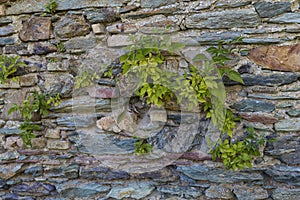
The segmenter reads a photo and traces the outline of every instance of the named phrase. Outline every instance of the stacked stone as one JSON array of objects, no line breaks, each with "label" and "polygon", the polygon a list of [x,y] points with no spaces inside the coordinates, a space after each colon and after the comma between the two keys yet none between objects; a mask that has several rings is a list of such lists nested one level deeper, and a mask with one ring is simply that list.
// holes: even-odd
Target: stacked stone
[{"label": "stacked stone", "polygon": [[[28,0],[16,1],[0,0],[0,50],[2,54],[20,56],[20,60],[24,61],[26,74],[21,76],[17,82],[11,81],[0,85],[0,199],[163,199],[261,199],[290,200],[299,199],[300,193],[300,103],[300,87],[299,83],[300,59],[299,33],[300,15],[299,1],[288,1],[210,0],[205,1],[149,0],[104,0],[100,1],[90,0],[57,0],[58,6],[56,13],[43,15],[48,0]],[[120,67],[116,61],[125,51],[121,48],[132,43],[128,39],[130,34],[152,34],[154,29],[169,34],[173,42],[181,42],[185,44],[182,54],[187,55],[191,50],[199,52],[221,41],[243,36],[242,46],[252,50],[238,62],[234,63],[234,67],[243,76],[244,85],[224,79],[228,96],[226,103],[243,119],[237,130],[238,134],[242,134],[242,127],[253,126],[258,133],[263,133],[276,141],[267,143],[262,152],[264,156],[256,160],[252,169],[235,172],[225,170],[220,163],[210,161],[210,156],[196,148],[201,142],[194,140],[195,148],[164,168],[142,173],[130,173],[126,170],[109,168],[107,164],[123,159],[128,159],[127,167],[135,168],[142,159],[133,160],[129,155],[133,153],[135,140],[121,134],[123,129],[128,130],[134,126],[135,116],[126,114],[127,123],[117,126],[115,120],[111,120],[113,100],[121,97],[114,81],[102,79],[95,85],[80,91],[74,89],[74,80],[80,69],[88,68],[100,73],[103,65],[110,64],[116,68]],[[62,101],[60,105],[51,109],[50,115],[36,122],[42,129],[32,141],[32,149],[24,149],[18,128],[22,120],[17,112],[8,116],[7,113],[12,104],[21,104],[28,93],[34,90],[51,91],[61,93]],[[157,146],[164,147],[174,132],[170,127],[177,127],[183,118],[191,119],[189,114],[183,115],[175,108],[167,113],[152,109],[147,120],[160,129],[161,124],[166,124],[158,136]],[[188,63],[180,57],[170,57],[167,62],[179,70],[187,68]],[[58,47],[60,43],[64,43],[65,51],[61,51]],[[139,130],[147,130],[146,123]],[[141,167],[152,167],[149,163]],[[140,107],[139,102],[132,109]],[[40,80],[37,75],[43,77],[44,81]],[[87,147],[87,143],[94,144]]]}]

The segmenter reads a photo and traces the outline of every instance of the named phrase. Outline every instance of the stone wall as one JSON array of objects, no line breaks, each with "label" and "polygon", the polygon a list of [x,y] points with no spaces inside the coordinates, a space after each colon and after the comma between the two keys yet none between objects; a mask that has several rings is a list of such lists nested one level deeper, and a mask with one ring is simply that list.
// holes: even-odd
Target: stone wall
[{"label": "stone wall", "polygon": [[[300,198],[300,85],[299,81],[300,61],[300,14],[299,1],[278,0],[274,1],[226,0],[183,0],[57,0],[58,6],[56,13],[43,15],[48,0],[0,0],[0,52],[6,55],[19,55],[21,61],[25,62],[25,72],[17,82],[10,81],[0,86],[0,106],[1,110],[0,131],[0,199],[54,199],[210,199],[256,199],[293,200]],[[125,122],[116,126],[114,118],[116,102],[123,100],[114,81],[107,79],[100,79],[92,86],[79,90],[74,89],[74,78],[80,69],[91,69],[98,72],[103,64],[119,67],[117,60],[124,52],[123,47],[131,43],[127,41],[129,34],[151,34],[154,29],[167,32],[174,42],[183,42],[186,46],[182,51],[183,55],[188,55],[190,51],[200,52],[222,40],[228,40],[240,36],[245,37],[240,45],[252,50],[235,63],[235,68],[242,76],[245,84],[241,85],[225,80],[227,95],[226,105],[231,107],[242,119],[236,130],[238,136],[248,126],[253,126],[257,132],[275,140],[266,144],[261,151],[264,157],[254,160],[253,168],[240,171],[226,171],[220,162],[212,162],[203,143],[203,132],[207,133],[210,129],[209,120],[202,120],[199,125],[195,122],[191,113],[181,113],[176,110],[148,108],[144,119],[136,127],[136,119],[132,112],[126,113]],[[45,92],[53,91],[61,94],[62,100],[60,105],[52,108],[50,115],[36,122],[42,129],[32,141],[32,148],[23,148],[19,127],[21,120],[18,114],[7,115],[7,111],[13,103],[20,104],[29,92],[35,90]],[[139,156],[133,155],[135,139],[126,135],[126,130],[137,129],[149,133],[149,124],[153,135],[152,141],[157,151],[168,146],[172,149],[184,144],[185,152],[174,154],[158,154],[151,156]],[[182,57],[171,57],[167,63],[180,68],[189,65]],[[191,138],[175,133],[174,129],[181,127],[185,133],[195,129],[195,123],[197,132]],[[141,102],[132,97],[130,109],[143,108]],[[60,48],[60,44],[64,44],[65,52]],[[182,119],[188,119],[187,123],[183,123]]]}]

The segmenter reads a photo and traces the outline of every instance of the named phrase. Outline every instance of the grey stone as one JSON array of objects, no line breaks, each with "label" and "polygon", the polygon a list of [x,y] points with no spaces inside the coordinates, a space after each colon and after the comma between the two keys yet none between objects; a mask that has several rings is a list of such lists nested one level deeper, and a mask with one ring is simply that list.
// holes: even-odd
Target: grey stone
[{"label": "grey stone", "polygon": [[280,165],[276,165],[267,169],[265,172],[267,174],[271,177],[276,181],[281,183],[285,183],[291,185],[298,186],[299,188],[300,184],[300,167],[296,166],[288,166]]},{"label": "grey stone", "polygon": [[[299,76],[298,74],[289,72],[285,72],[287,73],[274,73],[270,75],[260,75],[246,74],[242,74],[242,78],[245,86],[252,86],[256,85],[269,86],[279,86],[289,84],[297,81]],[[229,80],[227,79],[223,79],[224,84],[227,85],[235,85],[238,83]]]},{"label": "grey stone", "polygon": [[32,138],[31,140],[32,148],[35,149],[41,149],[45,147],[46,146],[46,142],[45,138],[38,137],[40,138]]},{"label": "grey stone", "polygon": [[42,175],[44,170],[43,171],[43,167],[41,166],[34,166],[30,167],[26,169],[25,168],[24,174],[28,174],[34,176],[32,177],[37,177]]},{"label": "grey stone", "polygon": [[75,180],[73,181],[69,181],[62,184],[59,184],[57,187],[60,197],[69,199],[72,198],[82,198],[86,197],[91,198],[95,195],[103,193],[109,191],[110,187],[111,186],[103,185],[102,183],[93,181],[94,182],[86,182]]},{"label": "grey stone", "polygon": [[282,14],[286,12],[291,12],[291,3],[289,2],[274,2],[274,3],[262,1],[263,2],[256,2],[254,5],[254,6],[260,17],[265,18],[269,18]]},{"label": "grey stone", "polygon": [[0,20],[0,26],[6,25],[12,23],[12,21],[11,17],[1,17]]},{"label": "grey stone", "polygon": [[6,182],[2,179],[0,177],[0,190],[4,189],[5,186],[6,188]]},{"label": "grey stone", "polygon": [[288,40],[288,38],[243,38],[243,43],[248,44],[275,44],[284,42]]},{"label": "grey stone", "polygon": [[10,179],[10,178],[15,176],[19,171],[22,168],[23,164],[13,163],[10,164],[2,165],[0,169],[0,178],[6,180]]},{"label": "grey stone", "polygon": [[108,193],[107,197],[111,197],[117,199],[130,198],[137,199],[141,199],[147,196],[152,193],[152,192],[155,188],[154,183],[150,182],[145,182],[139,181],[141,182],[132,182],[122,186],[117,186],[113,187],[109,193]]},{"label": "grey stone", "polygon": [[95,123],[95,115],[88,115],[84,116],[80,115],[82,116],[64,116],[59,118],[58,117],[56,121],[59,126],[70,127],[88,127]]},{"label": "grey stone", "polygon": [[286,111],[286,114],[290,116],[291,117],[300,117],[300,110],[298,109],[294,109],[292,110]]},{"label": "grey stone", "polygon": [[251,1],[245,0],[220,0],[222,1],[218,1],[215,5],[216,7],[221,8],[233,8],[245,6],[251,4]]},{"label": "grey stone", "polygon": [[104,111],[111,111],[111,103],[110,99],[95,99],[91,98],[88,96],[80,96],[78,97],[74,97],[70,100],[62,100],[62,102],[57,106],[52,108],[51,111],[59,113],[64,112],[64,113],[77,112],[85,112],[83,111],[95,113],[96,110],[97,112]]},{"label": "grey stone", "polygon": [[203,33],[198,35],[200,36],[189,36],[193,38],[194,38],[201,44],[217,44],[222,40],[224,40],[229,41],[233,39],[241,36],[242,34],[241,32],[237,32],[227,31],[229,32],[224,32],[218,33],[220,32],[214,33],[216,32],[208,33]]},{"label": "grey stone", "polygon": [[257,14],[251,9],[243,9],[239,10],[235,10],[234,12],[231,10],[222,11],[216,12],[210,12],[195,14],[193,14],[186,19],[186,27],[191,28],[200,28],[198,29],[206,28],[213,29],[224,28],[228,29],[229,28],[238,28],[240,27],[245,28],[250,27],[254,27],[259,24],[259,22]]},{"label": "grey stone", "polygon": [[92,166],[88,166],[86,167],[82,167],[80,171],[80,177],[86,179],[95,179],[110,180],[114,180],[121,179],[125,180],[129,179],[130,175],[127,172],[123,171],[115,171],[110,169],[106,167]]},{"label": "grey stone", "polygon": [[82,36],[86,35],[90,32],[90,28],[88,24],[86,23],[84,18],[83,16],[75,15],[68,15],[59,21],[58,21],[54,28],[54,31],[57,36],[63,38],[70,38],[78,36]]},{"label": "grey stone", "polygon": [[79,165],[75,164],[70,164],[72,165],[69,165],[63,168],[62,172],[66,178],[71,179],[78,178],[79,174]]},{"label": "grey stone", "polygon": [[55,186],[52,185],[48,183],[44,183],[36,182],[35,183],[31,185],[25,184],[21,184],[13,186],[10,189],[14,192],[18,194],[24,195],[37,196],[55,195],[57,194]]},{"label": "grey stone", "polygon": [[55,139],[59,139],[60,137],[60,130],[58,129],[47,129],[45,136],[47,138]]},{"label": "grey stone", "polygon": [[238,200],[254,200],[267,199],[269,196],[267,190],[266,190],[261,187],[255,186],[237,185],[235,186],[233,191],[236,196],[237,196]]},{"label": "grey stone", "polygon": [[107,43],[108,47],[120,47],[127,46],[133,44],[133,42],[131,41],[129,41],[129,36],[127,35],[121,35],[117,34],[119,35],[113,35],[109,37],[108,36]]},{"label": "grey stone", "polygon": [[21,132],[21,130],[17,128],[4,128],[6,127],[0,129],[0,135],[4,135],[8,136],[13,135],[19,135]]},{"label": "grey stone", "polygon": [[225,186],[219,185],[217,186],[211,186],[206,190],[205,191],[205,196],[209,198],[228,199],[233,199],[234,197],[234,196],[230,188]]},{"label": "grey stone", "polygon": [[3,51],[6,54],[12,54],[25,55],[29,55],[28,47],[27,44],[22,43],[20,44],[10,45],[4,46]]},{"label": "grey stone", "polygon": [[300,164],[300,156],[298,152],[300,151],[300,138],[296,135],[286,135],[281,137],[272,135],[272,137],[270,136],[273,140],[274,138],[276,140],[272,142],[268,142],[264,152],[267,155],[273,156],[274,157],[289,165],[295,165]]},{"label": "grey stone", "polygon": [[38,17],[34,16],[22,22],[22,28],[20,31],[19,35],[21,40],[26,42],[30,41],[34,41],[43,40],[49,39],[50,35],[51,25],[51,18],[47,17]]},{"label": "grey stone", "polygon": [[13,160],[17,159],[19,157],[19,153],[16,151],[7,151],[7,152],[0,154],[0,161],[4,161]]},{"label": "grey stone", "polygon": [[91,49],[96,46],[97,43],[95,38],[73,38],[64,43],[66,50],[82,49],[84,50]]},{"label": "grey stone", "polygon": [[294,118],[292,119],[285,119],[281,120],[276,123],[275,124],[275,130],[278,131],[289,132],[293,132],[300,131],[300,118]]},{"label": "grey stone", "polygon": [[43,55],[51,53],[58,51],[57,50],[56,46],[48,42],[40,42],[36,43],[29,45],[28,49],[31,54],[38,55]]},{"label": "grey stone", "polygon": [[47,143],[47,148],[51,149],[64,150],[65,150],[70,148],[70,143],[67,141],[52,140],[48,140]]},{"label": "grey stone", "polygon": [[185,186],[175,185],[166,185],[162,186],[159,186],[157,189],[159,192],[169,194],[178,196],[188,198],[196,198],[202,195],[203,193],[202,189],[198,187]]},{"label": "grey stone", "polygon": [[194,164],[190,166],[181,166],[177,167],[177,171],[181,172],[187,176],[195,180],[206,181],[208,181],[218,183],[224,183],[224,182],[228,183],[249,182],[255,181],[259,181],[263,180],[263,176],[259,173],[255,172],[238,172],[228,171],[224,169],[208,167],[208,166],[201,164]]},{"label": "grey stone", "polygon": [[285,108],[289,108],[293,107],[293,104],[289,102],[284,102],[279,104],[275,107],[281,109]]},{"label": "grey stone", "polygon": [[[55,0],[58,4],[57,11],[63,10],[76,9],[85,8],[92,7],[90,8],[99,7],[106,7],[107,5],[114,6],[122,6],[122,3],[127,1],[123,0],[103,0],[99,1],[91,0],[80,1],[76,0],[71,0],[67,1],[63,0]],[[6,13],[8,15],[13,15],[25,13],[41,12],[45,11],[46,4],[50,3],[49,2],[48,0],[41,0],[38,2],[35,0],[23,0],[22,1],[18,1],[18,2],[13,4],[11,7],[7,8]]]},{"label": "grey stone", "polygon": [[300,193],[300,189],[297,188],[297,189],[280,188],[278,188],[273,191],[272,195],[271,195],[274,200],[294,200],[299,199]]},{"label": "grey stone", "polygon": [[13,34],[14,32],[15,34],[15,30],[13,26],[9,25],[8,26],[0,27],[0,36],[8,36]]},{"label": "grey stone", "polygon": [[299,100],[300,98],[300,97],[297,97],[293,95],[294,96],[288,96],[282,95],[276,94],[278,95],[274,95],[270,96],[272,95],[256,94],[248,94],[249,99],[250,98],[259,99],[276,100]]},{"label": "grey stone", "polygon": [[275,108],[275,106],[271,103],[270,103],[263,101],[258,100],[244,99],[246,100],[242,100],[239,102],[235,103],[230,107],[240,112],[258,112],[262,111],[263,112],[272,112]]},{"label": "grey stone", "polygon": [[105,23],[117,21],[119,17],[119,14],[117,10],[112,8],[102,8],[102,9],[86,11],[84,14],[89,22],[94,23],[92,24],[99,23]]},{"label": "grey stone", "polygon": [[156,8],[161,6],[166,5],[172,4],[177,2],[177,0],[142,0],[141,3],[141,7],[146,8]]},{"label": "grey stone", "polygon": [[11,45],[15,43],[15,39],[12,37],[1,37],[0,40],[0,46],[2,46]]},{"label": "grey stone", "polygon": [[277,17],[273,18],[270,19],[269,22],[278,23],[298,23],[299,25],[300,21],[300,13],[286,13]]}]

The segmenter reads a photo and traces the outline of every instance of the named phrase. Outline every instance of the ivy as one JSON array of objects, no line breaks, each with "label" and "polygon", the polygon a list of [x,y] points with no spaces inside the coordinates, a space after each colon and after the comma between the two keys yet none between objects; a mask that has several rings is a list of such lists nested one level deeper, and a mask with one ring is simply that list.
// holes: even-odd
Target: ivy
[{"label": "ivy", "polygon": [[56,12],[58,5],[58,3],[54,0],[49,0],[51,1],[47,4],[46,5],[45,9],[47,13],[52,14],[54,14]]},{"label": "ivy", "polygon": [[239,141],[233,142],[229,139],[225,139],[224,141],[220,141],[218,145],[211,151],[213,161],[214,160],[221,159],[224,165],[227,169],[237,170],[238,169],[243,169],[247,167],[252,168],[252,164],[251,161],[256,157],[260,156],[260,154],[259,147],[265,144],[266,140],[264,136],[259,136],[254,132],[254,128],[250,126],[247,130],[246,136],[243,140]]},{"label": "ivy", "polygon": [[97,76],[97,73],[92,71],[93,70],[87,69],[85,70],[81,70],[77,76],[75,78],[75,89],[79,89],[78,88],[90,86],[94,81],[95,80],[100,78],[98,74]]},{"label": "ivy", "polygon": [[136,155],[144,155],[150,153],[152,151],[152,147],[151,144],[148,143],[146,139],[138,139],[138,141],[134,143],[135,149],[134,151]]},{"label": "ivy", "polygon": [[15,104],[9,109],[8,114],[9,115],[14,112],[19,112],[21,117],[24,119],[24,122],[20,125],[21,135],[22,140],[25,146],[31,146],[31,139],[37,137],[34,133],[34,131],[39,130],[39,126],[31,122],[34,115],[37,114],[41,115],[46,116],[49,114],[49,110],[52,106],[56,106],[59,105],[60,101],[60,96],[59,94],[49,95],[51,94],[38,93],[37,91],[33,91],[23,102],[21,105]]},{"label": "ivy", "polygon": [[[6,82],[9,78],[9,77],[13,76],[15,72],[17,72],[18,67],[26,66],[25,65],[24,63],[19,61],[19,57],[17,56],[13,57],[9,57],[4,55],[0,55],[0,80],[1,84],[7,83]],[[14,81],[18,80],[18,77],[13,77],[12,80],[14,80]]]}]

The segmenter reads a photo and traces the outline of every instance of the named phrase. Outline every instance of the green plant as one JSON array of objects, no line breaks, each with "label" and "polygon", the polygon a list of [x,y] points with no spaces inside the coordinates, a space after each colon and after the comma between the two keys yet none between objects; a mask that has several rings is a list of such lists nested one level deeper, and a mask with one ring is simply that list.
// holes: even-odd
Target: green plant
[{"label": "green plant", "polygon": [[134,143],[135,149],[134,151],[136,155],[144,155],[150,153],[152,151],[152,147],[151,144],[148,143],[146,139],[139,139],[138,141]]},{"label": "green plant", "polygon": [[[4,55],[0,55],[0,78],[1,84],[4,84],[9,78],[11,76],[17,71],[18,67],[24,66],[26,65],[22,62],[18,62],[19,58],[18,56],[14,57],[9,57]],[[14,77],[11,79],[15,81],[19,78],[17,77]]]},{"label": "green plant", "polygon": [[36,92],[38,91],[33,91],[23,102],[21,105],[14,104],[9,110],[8,113],[9,116],[12,112],[19,112],[21,117],[24,119],[24,122],[20,125],[21,135],[24,145],[29,146],[31,146],[31,139],[35,137],[34,133],[32,133],[40,128],[36,125],[32,123],[31,122],[32,119],[35,113],[36,114],[47,116],[51,107],[59,105],[60,101],[60,95],[58,94],[53,95],[41,93]]},{"label": "green plant", "polygon": [[98,76],[96,72],[92,72],[92,70],[88,69],[84,70],[83,72],[83,70],[79,72],[79,73],[75,78],[76,80],[75,85],[75,89],[81,88],[82,87],[86,87],[90,85],[94,82],[95,79],[99,79],[100,77]]},{"label": "green plant", "polygon": [[56,12],[58,5],[58,3],[54,0],[49,0],[51,1],[47,4],[46,5],[45,9],[47,13],[54,14]]},{"label": "green plant", "polygon": [[[200,61],[204,63],[202,67],[192,65],[189,69],[185,71],[183,76],[163,68],[166,59],[163,52],[167,52],[171,56],[177,50],[185,46],[178,43],[172,43],[170,39],[165,36],[162,39],[149,36],[132,37],[133,45],[127,47],[128,53],[119,58],[122,65],[122,76],[130,79],[134,79],[138,76],[139,80],[135,93],[142,98],[147,100],[147,104],[154,104],[160,107],[164,102],[172,100],[176,92],[177,103],[189,101],[189,111],[200,105],[203,111],[207,113],[205,117],[211,118],[214,124],[220,126],[220,130],[232,137],[232,131],[235,126],[235,118],[230,110],[224,110],[225,92],[219,89],[222,83],[219,81],[219,76],[227,75],[231,79],[243,83],[243,81],[239,74],[230,68],[221,68],[218,66],[223,66],[226,61],[230,60],[229,54],[234,52],[236,48],[227,49],[221,44],[217,47],[208,48],[207,51],[213,55],[212,61],[203,54],[199,54],[192,60],[196,62]],[[110,70],[106,75],[113,75]],[[120,115],[118,119],[120,122]]]},{"label": "green plant", "polygon": [[224,165],[227,169],[237,170],[238,169],[242,169],[247,167],[251,168],[252,166],[251,161],[256,157],[260,156],[260,154],[259,147],[265,144],[266,140],[264,136],[259,137],[254,131],[254,127],[249,127],[247,130],[247,135],[243,140],[235,142],[233,142],[229,139],[225,139],[224,141],[220,141],[218,145],[211,151],[213,161],[214,160],[221,159]]},{"label": "green plant", "polygon": [[57,52],[65,52],[66,50],[63,42],[59,42],[55,45],[57,49]]}]

